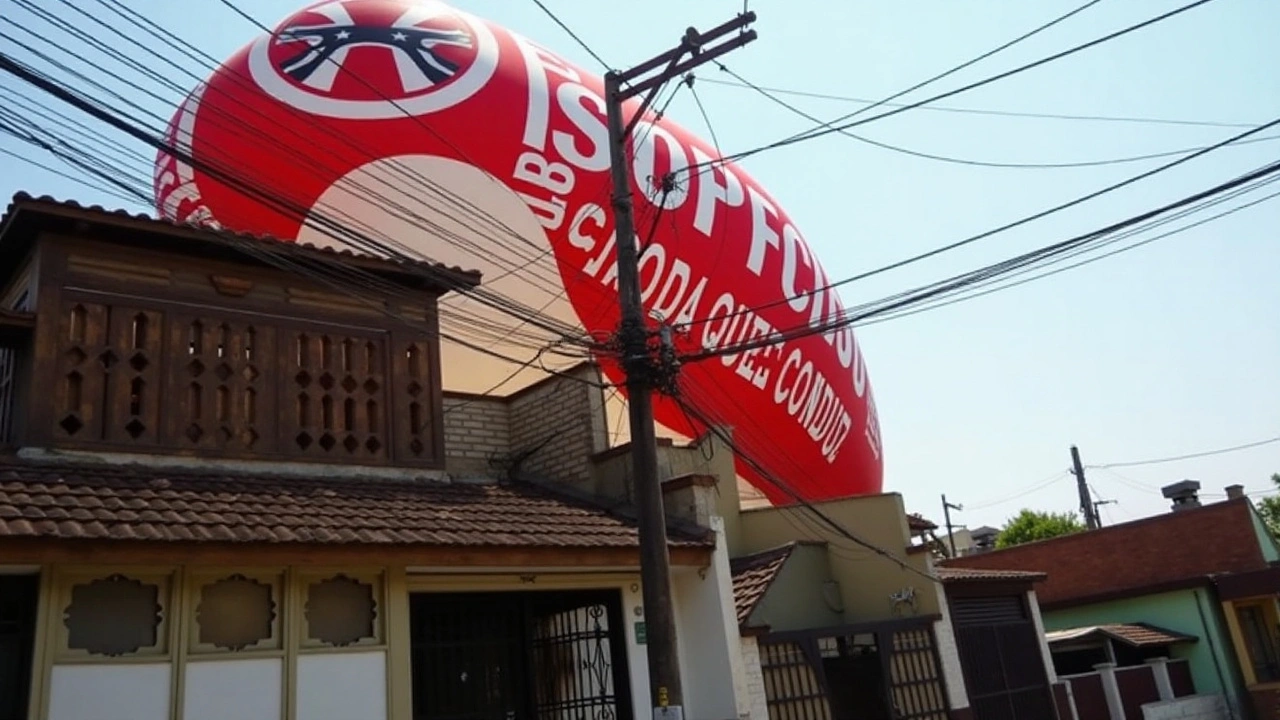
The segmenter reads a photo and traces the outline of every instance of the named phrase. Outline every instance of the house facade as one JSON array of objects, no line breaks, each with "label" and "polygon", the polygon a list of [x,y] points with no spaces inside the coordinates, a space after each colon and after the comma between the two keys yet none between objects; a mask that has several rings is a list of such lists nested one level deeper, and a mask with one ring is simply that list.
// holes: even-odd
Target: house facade
[{"label": "house facade", "polygon": [[[197,720],[236,717],[290,720],[573,717],[644,718],[650,714],[634,503],[616,451],[610,453],[597,371],[585,365],[506,397],[451,395],[440,387],[438,297],[480,279],[456,268],[398,263],[18,196],[0,224],[0,716],[7,720]],[[714,492],[702,484],[673,481],[666,488],[672,508],[669,550],[685,680],[685,716],[693,720],[741,717],[750,710],[735,613],[725,525],[704,512]],[[367,292],[344,291],[354,277]]]},{"label": "house facade", "polygon": [[[1170,513],[1100,529],[960,558],[946,562],[951,568],[997,568],[1045,572],[1048,578],[1037,588],[1047,632],[1062,638],[1116,626],[1154,628],[1167,636],[1161,649],[1171,660],[1185,662],[1195,694],[1223,696],[1226,718],[1275,718],[1277,637],[1276,603],[1280,586],[1280,549],[1239,487],[1228,488],[1228,500],[1202,505],[1198,497],[1198,483],[1180,483],[1173,492],[1174,506]],[[1127,666],[1134,667],[1152,658],[1131,654]]]}]

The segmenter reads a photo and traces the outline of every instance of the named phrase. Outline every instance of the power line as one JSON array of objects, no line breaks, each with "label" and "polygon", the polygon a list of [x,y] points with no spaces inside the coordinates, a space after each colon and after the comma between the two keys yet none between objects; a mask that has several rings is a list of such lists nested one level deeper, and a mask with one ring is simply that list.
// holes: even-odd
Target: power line
[{"label": "power line", "polygon": [[844,311],[832,320],[814,325],[801,325],[777,331],[760,339],[684,355],[683,360],[690,361],[731,354],[778,344],[791,340],[844,328],[862,320],[913,306],[936,297],[962,290],[977,283],[1007,274],[1020,268],[1036,265],[1077,248],[1093,244],[1106,244],[1108,236],[1166,213],[1199,202],[1253,181],[1280,173],[1280,161],[1163,206],[1089,232],[947,279],[905,291]]},{"label": "power line", "polygon": [[916,90],[957,73],[1053,27],[1079,13],[1097,4],[1102,0],[1091,0],[1017,37],[971,59],[900,91],[845,116],[841,119],[851,118],[892,101]]},{"label": "power line", "polygon": [[1148,27],[1213,1],[1209,0],[1196,0],[1191,3],[1142,22],[1127,27],[1104,36],[1043,58],[968,84],[955,89],[866,118],[836,125],[853,116],[847,115],[828,123],[828,127],[809,130],[765,145],[733,154],[711,162],[691,165],[690,170],[712,164],[740,160],[770,150],[821,137],[843,129],[849,129],[889,117],[1008,78]]},{"label": "power line", "polygon": [[1230,453],[1280,442],[1280,437],[1272,437],[1264,440],[1223,448],[1175,456],[1143,460],[1107,463],[1087,466],[1091,468],[1106,469],[1121,467],[1130,467],[1166,463]]},{"label": "power line", "polygon": [[[919,158],[960,165],[1006,169],[1072,169],[1124,164],[1188,154],[1207,149],[1207,146],[1197,146],[1162,152],[1098,160],[1050,163],[1000,162],[959,158],[929,153],[875,140],[840,128],[839,133],[854,140],[879,148]],[[737,73],[721,64],[721,69],[771,101],[800,116],[818,123],[823,127],[830,127],[832,123],[826,122],[786,101],[765,89],[750,82]],[[1241,141],[1236,145],[1241,145],[1280,139],[1280,134]]]},{"label": "power line", "polygon": [[610,70],[613,67],[608,63],[597,53],[540,0],[532,0],[543,12],[606,70]]},{"label": "power line", "polygon": [[[718,318],[738,315],[778,306],[799,299],[813,296],[828,292],[835,288],[897,269],[958,249],[1084,203],[1174,168],[1280,124],[1280,117],[1267,123],[1242,132],[1195,152],[1068,201],[972,236],[824,285],[761,305],[732,312]],[[708,321],[704,320],[689,323],[693,325]]]},{"label": "power line", "polygon": [[966,511],[975,511],[1001,505],[1037,492],[1057,483],[1071,475],[1064,470],[1034,483],[1021,491],[998,499],[976,504],[966,504]]},{"label": "power line", "polygon": [[936,577],[913,566],[899,555],[859,536],[806,499],[787,483],[766,470],[755,459],[738,447],[726,433],[699,410],[679,397],[673,399],[705,427],[706,431],[714,434],[731,449],[734,454],[755,470],[764,480],[780,490],[814,516],[824,525],[846,539],[896,564],[905,571],[911,572],[933,582],[940,582]]},{"label": "power line", "polygon": [[[1097,254],[1086,259],[1011,282],[1007,282],[980,292],[970,292],[963,295],[876,317],[858,324],[863,327],[922,313],[1000,292],[1100,261],[1150,244],[1280,197],[1280,192],[1275,192],[1202,219],[1104,253]],[[1192,213],[1280,180],[1279,176],[1256,182],[1253,187],[1244,187],[1227,197],[1206,202],[1199,207],[1182,212],[1178,216]],[[1115,240],[1139,234],[1166,222],[1162,219],[1114,236]],[[990,280],[976,283],[969,287],[975,288],[995,284],[998,280],[1026,274],[1037,268],[1031,267]],[[1060,261],[1088,252],[1091,248],[1084,248],[1043,264],[1039,267],[1054,265]]]},{"label": "power line", "polygon": [[[999,110],[994,109],[930,105],[914,108],[923,111],[1002,117],[1090,122],[1142,124],[1199,127],[1242,128],[1254,127],[1255,123],[1192,120],[1133,116],[1119,116]],[[700,81],[711,84],[757,91],[761,89],[774,94],[889,107],[905,107],[906,103],[893,103],[858,97],[797,90],[772,86],[761,86],[757,88],[745,82],[703,77]]]},{"label": "power line", "polygon": [[[20,77],[91,114],[163,151],[179,156],[186,154],[167,143],[150,136],[144,131],[124,120],[84,100],[16,63],[7,56],[0,53],[0,68]],[[289,209],[288,203],[256,187],[248,187],[247,191],[271,206],[283,205],[285,210]],[[515,362],[506,356],[475,345],[457,337],[441,333],[441,336],[463,346],[505,360]],[[343,234],[359,236],[358,232],[324,218],[327,222],[323,229],[340,240]],[[236,178],[216,168],[208,168],[231,187],[244,186]],[[448,275],[433,269],[426,273],[436,282],[440,282],[447,287],[455,286]],[[414,266],[420,270],[426,270],[420,266]],[[189,162],[194,159],[183,158]]]},{"label": "power line", "polygon": [[[484,303],[493,308],[516,308],[510,300],[496,293],[482,289],[477,289],[478,291],[473,294]],[[65,71],[72,73],[84,80],[91,82],[105,91],[110,92],[110,90],[86,77],[82,73],[78,73],[63,65],[55,63]],[[533,311],[526,307],[518,311],[520,313],[519,318],[527,322],[532,318]],[[389,249],[384,243],[377,248],[394,257],[397,256],[397,251]],[[127,104],[137,108],[141,111],[146,112],[145,109],[131,102],[126,98],[121,97],[117,95],[117,99]],[[23,47],[43,58],[47,60],[52,60],[48,56],[38,52],[26,45],[18,43]],[[570,326],[564,324],[559,331],[563,338],[570,330]],[[56,18],[44,17],[48,21],[62,24],[62,26],[67,27],[65,22]],[[545,329],[549,329],[549,327],[543,320],[532,323]],[[253,125],[250,123],[243,123],[238,118],[234,121],[241,124],[236,125],[241,128],[241,125]],[[137,63],[127,58],[123,60],[127,64],[137,65]],[[387,237],[386,241],[396,244],[395,241]],[[36,8],[29,8],[36,12],[43,12]],[[461,238],[461,241],[468,242],[466,238]],[[19,0],[21,4],[27,5],[29,4]],[[90,40],[96,40],[96,38],[89,37]],[[109,52],[111,48],[103,48]],[[444,229],[437,226],[438,231]],[[376,234],[376,229],[370,229]],[[75,31],[74,27],[68,29]],[[292,213],[296,216],[300,213]],[[400,246],[402,250],[407,248]],[[139,87],[135,83],[134,87]],[[290,214],[286,210],[286,215]],[[215,120],[218,118],[209,118]],[[274,141],[278,143],[278,139]],[[151,94],[155,97],[160,98]]]}]

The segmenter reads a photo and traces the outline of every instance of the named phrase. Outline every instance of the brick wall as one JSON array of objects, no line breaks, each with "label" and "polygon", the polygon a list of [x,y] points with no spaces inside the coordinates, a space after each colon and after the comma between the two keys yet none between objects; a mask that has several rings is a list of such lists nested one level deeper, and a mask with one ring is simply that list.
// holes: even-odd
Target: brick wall
[{"label": "brick wall", "polygon": [[443,403],[446,471],[454,475],[468,477],[492,477],[496,471],[491,462],[493,458],[504,456],[510,451],[511,443],[508,408],[505,399],[468,396],[446,396]]},{"label": "brick wall", "polygon": [[496,477],[505,473],[512,458],[534,450],[522,463],[520,472],[539,479],[573,486],[592,493],[591,455],[606,448],[607,438],[602,391],[581,381],[599,382],[598,373],[591,367],[584,366],[568,372],[574,377],[552,377],[506,397],[488,397],[465,394],[445,394],[444,417],[446,470],[453,475],[463,477]]},{"label": "brick wall", "polygon": [[748,694],[750,720],[768,720],[768,702],[757,639],[753,637],[741,637],[741,649],[747,682],[746,690]]},{"label": "brick wall", "polygon": [[[1211,503],[1202,507],[1105,527],[1099,530],[948,560],[945,565],[957,567],[1048,572],[1048,579],[1036,587],[1042,607],[1121,591],[1135,590],[1216,573],[1242,572],[1266,567],[1248,499]],[[1111,551],[1123,547],[1123,554]]]},{"label": "brick wall", "polygon": [[572,373],[579,379],[553,378],[514,395],[509,402],[511,452],[515,454],[538,448],[521,466],[521,471],[535,477],[575,486],[581,490],[594,493],[591,456],[607,448],[607,439],[602,390],[579,380],[599,381],[599,374],[592,368],[582,367]]}]

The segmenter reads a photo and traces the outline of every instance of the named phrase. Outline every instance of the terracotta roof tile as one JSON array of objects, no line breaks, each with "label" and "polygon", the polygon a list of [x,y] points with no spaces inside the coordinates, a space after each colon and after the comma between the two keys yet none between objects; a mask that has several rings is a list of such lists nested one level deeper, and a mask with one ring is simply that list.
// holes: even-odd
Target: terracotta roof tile
[{"label": "terracotta roof tile", "polygon": [[1145,623],[1126,623],[1124,624],[1109,624],[1061,630],[1046,633],[1046,639],[1051,644],[1102,636],[1136,647],[1158,646],[1186,642],[1197,642],[1197,637],[1161,628]]},{"label": "terracotta roof tile", "polygon": [[297,253],[322,258],[343,258],[371,261],[394,268],[421,270],[442,274],[464,285],[479,284],[480,274],[476,271],[427,260],[401,260],[382,257],[373,254],[291,241],[271,236],[246,233],[188,223],[180,223],[164,218],[158,218],[121,209],[109,209],[96,205],[87,206],[71,200],[61,200],[46,195],[37,197],[24,192],[19,192],[14,195],[8,208],[0,218],[0,231],[23,206],[45,211],[86,213],[100,216],[103,221],[127,221],[145,224],[157,232],[194,231],[210,241],[227,241],[252,242],[266,249],[289,253]]},{"label": "terracotta roof tile", "polygon": [[[431,480],[329,479],[180,472],[143,467],[33,463],[11,458],[0,460],[0,538],[37,537],[71,539],[149,539],[161,541],[205,541],[395,545],[557,547],[637,547],[635,524],[587,503],[533,485],[458,483]],[[670,534],[672,546],[708,547],[707,540],[674,531]]]},{"label": "terracotta roof tile", "polygon": [[733,559],[731,563],[735,608],[739,625],[745,626],[756,607],[766,593],[796,546],[795,542],[783,546],[748,556]]},{"label": "terracotta roof tile", "polygon": [[1047,573],[1015,570],[982,569],[950,567],[943,566],[935,569],[936,576],[944,583],[973,582],[992,582],[1018,580],[1037,582],[1047,579]]},{"label": "terracotta roof tile", "polygon": [[1215,573],[1238,572],[1266,567],[1248,500],[1239,498],[1200,507],[1004,549],[970,555],[946,561],[946,567],[1035,571],[1048,573],[1048,580],[1036,588],[1040,603],[1045,606],[1092,602],[1100,598],[1193,582]]}]

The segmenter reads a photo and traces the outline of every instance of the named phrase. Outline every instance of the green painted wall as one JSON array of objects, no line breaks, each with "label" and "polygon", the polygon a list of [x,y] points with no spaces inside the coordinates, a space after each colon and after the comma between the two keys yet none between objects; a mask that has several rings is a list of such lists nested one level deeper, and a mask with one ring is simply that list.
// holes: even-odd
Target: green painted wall
[{"label": "green painted wall", "polygon": [[1172,653],[1174,659],[1188,659],[1197,693],[1225,693],[1233,706],[1239,707],[1236,661],[1231,649],[1229,632],[1220,619],[1218,607],[1206,589],[1170,592],[1067,609],[1042,612],[1046,631],[1051,631],[1111,623],[1145,622],[1163,628],[1199,637],[1196,643],[1175,645]]},{"label": "green painted wall", "polygon": [[750,617],[749,624],[766,624],[774,631],[783,631],[834,626],[842,623],[841,614],[831,608],[823,590],[832,578],[826,546],[805,544],[797,546]]}]

